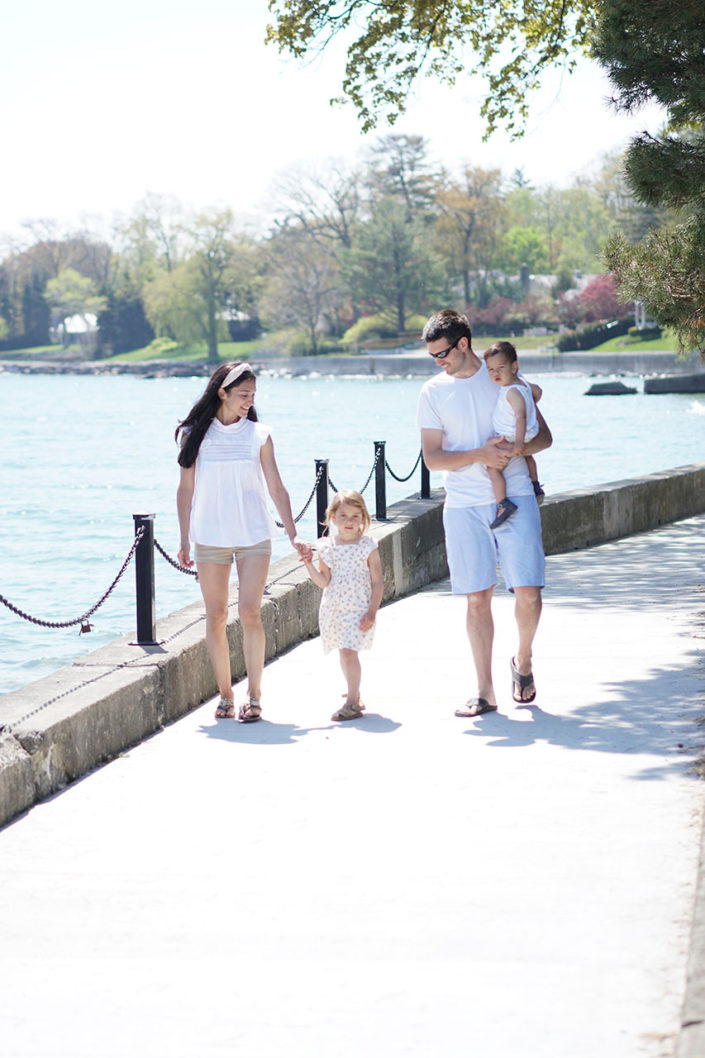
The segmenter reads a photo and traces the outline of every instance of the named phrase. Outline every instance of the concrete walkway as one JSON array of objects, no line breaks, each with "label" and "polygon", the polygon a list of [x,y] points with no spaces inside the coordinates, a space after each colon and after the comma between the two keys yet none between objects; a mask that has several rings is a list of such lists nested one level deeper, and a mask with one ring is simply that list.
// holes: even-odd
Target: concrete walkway
[{"label": "concrete walkway", "polygon": [[536,707],[516,708],[510,698],[508,661],[513,649],[512,599],[502,591],[496,598],[496,666],[501,712],[471,721],[455,719],[452,710],[472,692],[462,599],[452,598],[446,582],[387,607],[380,614],[376,644],[364,658],[366,718],[343,726],[328,722],[342,687],[335,656],[323,657],[318,639],[306,643],[266,668],[263,723],[214,722],[212,702],[0,831],[0,1051],[5,1058],[407,1058],[671,1058],[676,1052],[699,854],[703,788],[691,765],[701,752],[704,678],[701,661],[705,516],[591,550],[552,557],[534,670],[540,693]]}]

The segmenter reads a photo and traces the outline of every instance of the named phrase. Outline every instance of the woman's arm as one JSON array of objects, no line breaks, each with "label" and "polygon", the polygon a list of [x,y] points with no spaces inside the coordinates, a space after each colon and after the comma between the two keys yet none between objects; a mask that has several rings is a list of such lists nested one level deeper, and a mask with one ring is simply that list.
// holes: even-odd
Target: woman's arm
[{"label": "woman's arm", "polygon": [[180,467],[180,478],[176,496],[177,512],[180,534],[180,545],[177,555],[178,561],[187,568],[193,566],[193,562],[190,558],[190,540],[189,536],[190,516],[195,484],[195,464],[192,467]]},{"label": "woman's arm", "polygon": [[480,448],[472,450],[452,452],[444,450],[442,446],[443,430],[425,428],[420,431],[424,461],[429,470],[455,470],[462,469],[475,463],[480,463],[501,471],[506,467],[512,454],[497,447],[503,443],[503,437],[491,438]]},{"label": "woman's arm", "polygon": [[292,512],[289,494],[282,481],[275,458],[272,439],[269,437],[260,450],[260,460],[268,490],[278,512],[285,530],[293,546],[303,558],[312,558],[312,547],[298,538]]},{"label": "woman's arm", "polygon": [[367,561],[370,572],[372,590],[370,603],[367,611],[360,620],[360,629],[367,632],[374,624],[378,610],[382,600],[383,584],[382,567],[378,548],[375,548],[370,554]]}]

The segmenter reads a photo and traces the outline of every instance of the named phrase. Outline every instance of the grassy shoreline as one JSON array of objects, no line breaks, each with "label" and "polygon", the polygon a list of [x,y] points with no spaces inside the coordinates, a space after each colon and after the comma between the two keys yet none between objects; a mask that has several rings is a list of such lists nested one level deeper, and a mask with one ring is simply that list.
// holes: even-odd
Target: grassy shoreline
[{"label": "grassy shoreline", "polygon": [[[166,350],[149,346],[110,357],[100,358],[101,363],[136,363],[154,361],[195,362],[201,363],[207,361],[207,349],[205,343]],[[277,357],[286,358],[281,337],[274,335],[243,342],[221,342],[218,349],[220,360],[242,360]],[[613,338],[584,353],[620,353],[631,354],[647,352],[678,353],[676,337],[666,331],[662,338],[645,341],[631,339],[626,336]],[[74,360],[89,360],[93,358],[82,356],[80,347],[39,346],[33,348],[0,352],[0,360],[49,360],[68,358]],[[519,353],[528,352],[550,355],[558,355],[554,346],[550,345],[548,336],[541,337],[511,338]],[[502,336],[479,336],[474,341],[474,347],[480,353]],[[362,354],[337,350],[319,356],[348,356],[353,359]],[[412,352],[423,350],[423,344],[405,343],[403,349]],[[385,349],[384,353],[393,353],[391,349]]]}]

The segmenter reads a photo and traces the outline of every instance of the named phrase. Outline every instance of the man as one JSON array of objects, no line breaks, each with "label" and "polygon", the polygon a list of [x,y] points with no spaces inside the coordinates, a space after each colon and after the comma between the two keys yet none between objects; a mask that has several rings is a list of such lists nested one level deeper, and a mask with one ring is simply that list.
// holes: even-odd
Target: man
[{"label": "man", "polygon": [[[442,310],[428,319],[422,334],[429,353],[443,370],[424,384],[419,397],[418,418],[424,460],[429,470],[443,470],[446,495],[443,517],[452,593],[467,595],[467,630],[478,681],[478,695],[456,710],[456,716],[474,717],[498,708],[492,678],[493,621],[491,607],[498,555],[507,588],[515,594],[515,613],[519,638],[517,650],[511,662],[513,700],[528,703],[537,697],[532,671],[532,646],[541,613],[541,589],[544,584],[545,564],[538,507],[524,458],[512,458],[501,438],[493,437],[492,417],[499,389],[491,380],[485,363],[473,353],[471,329],[466,318],[453,310]],[[489,527],[496,515],[496,504],[487,466],[504,472],[508,494],[519,509],[494,531]],[[552,445],[552,436],[539,412],[539,434],[525,446],[526,454],[534,454]]]}]

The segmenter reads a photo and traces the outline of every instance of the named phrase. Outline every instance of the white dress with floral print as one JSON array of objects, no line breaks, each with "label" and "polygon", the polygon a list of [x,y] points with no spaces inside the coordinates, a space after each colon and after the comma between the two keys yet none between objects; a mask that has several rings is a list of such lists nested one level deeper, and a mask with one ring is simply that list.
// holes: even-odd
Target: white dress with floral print
[{"label": "white dress with floral print", "polygon": [[319,614],[319,624],[324,652],[342,648],[357,651],[370,648],[374,637],[374,626],[365,633],[359,627],[360,618],[368,611],[371,598],[371,578],[367,558],[377,547],[376,541],[363,534],[355,543],[335,543],[333,539],[326,537],[317,540],[318,555],[331,570],[331,581],[323,591]]}]

